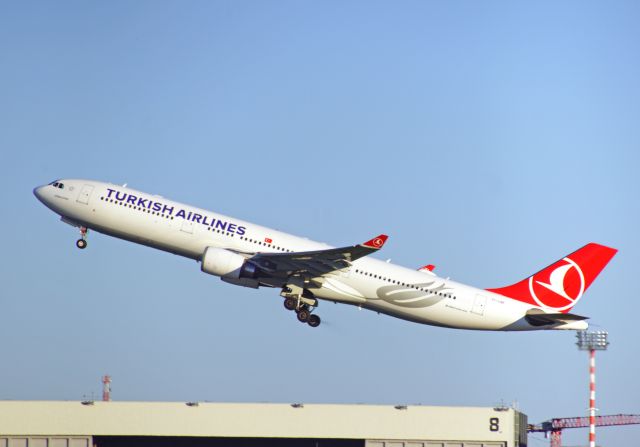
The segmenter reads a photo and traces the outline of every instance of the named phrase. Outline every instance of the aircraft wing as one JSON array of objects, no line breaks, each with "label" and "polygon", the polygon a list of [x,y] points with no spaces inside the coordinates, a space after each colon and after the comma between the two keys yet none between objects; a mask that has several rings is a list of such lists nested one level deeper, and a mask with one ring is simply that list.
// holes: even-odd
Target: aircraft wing
[{"label": "aircraft wing", "polygon": [[262,270],[274,276],[289,276],[293,274],[305,273],[312,277],[318,277],[331,272],[349,267],[353,261],[377,251],[384,245],[389,236],[382,234],[364,243],[352,246],[323,250],[287,253],[259,253],[248,259]]}]

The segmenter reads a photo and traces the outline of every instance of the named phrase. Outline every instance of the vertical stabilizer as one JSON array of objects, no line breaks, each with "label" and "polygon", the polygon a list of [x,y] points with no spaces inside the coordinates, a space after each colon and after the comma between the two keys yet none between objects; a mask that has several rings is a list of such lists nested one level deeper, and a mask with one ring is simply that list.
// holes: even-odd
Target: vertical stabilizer
[{"label": "vertical stabilizer", "polygon": [[579,300],[598,275],[613,257],[617,253],[616,249],[594,243],[590,243],[522,281],[506,287],[490,289],[486,290],[517,300],[557,312],[568,312]]}]

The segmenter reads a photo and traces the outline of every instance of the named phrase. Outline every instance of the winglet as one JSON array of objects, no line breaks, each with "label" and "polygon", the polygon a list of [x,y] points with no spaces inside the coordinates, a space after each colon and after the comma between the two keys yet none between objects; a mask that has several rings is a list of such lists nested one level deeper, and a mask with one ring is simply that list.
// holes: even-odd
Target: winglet
[{"label": "winglet", "polygon": [[382,248],[388,238],[388,236],[384,234],[381,234],[362,244],[361,245],[365,247],[378,250],[378,249]]}]

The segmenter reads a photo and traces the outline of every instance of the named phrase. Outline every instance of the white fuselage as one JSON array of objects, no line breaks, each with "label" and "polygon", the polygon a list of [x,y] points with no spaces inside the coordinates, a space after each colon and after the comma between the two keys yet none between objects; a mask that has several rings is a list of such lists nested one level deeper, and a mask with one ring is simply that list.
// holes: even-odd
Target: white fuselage
[{"label": "white fuselage", "polygon": [[[250,256],[256,253],[285,253],[330,249],[330,246],[261,226],[121,186],[89,180],[62,180],[64,189],[56,188],[50,185],[39,187],[34,192],[38,198],[68,223],[200,261],[207,247],[217,247]],[[309,289],[316,298],[354,305],[414,322],[447,327],[483,330],[529,330],[542,329],[530,325],[524,318],[531,305],[497,294],[438,277],[430,272],[417,271],[368,257],[364,257],[353,262],[350,268],[333,272],[324,276],[322,281]],[[269,283],[265,282],[265,286],[282,287],[282,282]]]}]

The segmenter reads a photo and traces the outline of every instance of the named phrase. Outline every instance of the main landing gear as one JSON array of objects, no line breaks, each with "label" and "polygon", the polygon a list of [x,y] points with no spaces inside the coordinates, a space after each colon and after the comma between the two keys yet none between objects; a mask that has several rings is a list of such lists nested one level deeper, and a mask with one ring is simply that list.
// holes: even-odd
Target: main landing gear
[{"label": "main landing gear", "polygon": [[298,305],[298,301],[293,298],[286,298],[284,302],[284,307],[288,310],[296,312],[298,321],[305,323],[312,327],[316,327],[320,325],[321,321],[319,316],[311,313],[313,308],[313,307],[306,304]]},{"label": "main landing gear", "polygon": [[85,227],[80,227],[81,238],[76,241],[76,246],[80,249],[85,249],[87,246],[86,236],[89,230]]},{"label": "main landing gear", "polygon": [[[284,303],[284,307],[288,310],[296,312],[298,321],[305,323],[312,327],[318,327],[322,321],[319,316],[311,313],[317,305],[317,300],[314,298],[303,297],[304,291],[299,287],[292,285],[288,285],[283,288],[281,295],[285,298]],[[296,293],[296,289],[300,289],[298,294]]]}]

